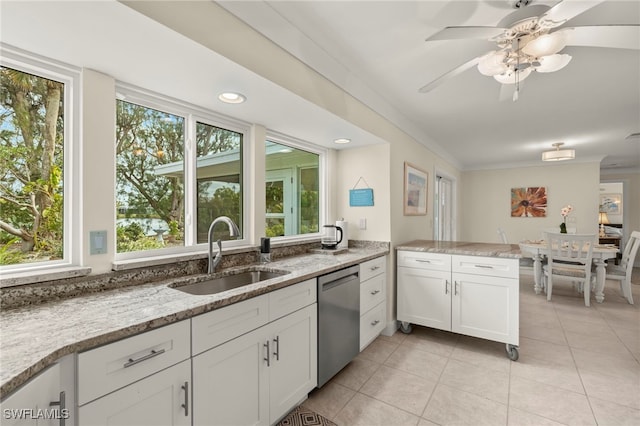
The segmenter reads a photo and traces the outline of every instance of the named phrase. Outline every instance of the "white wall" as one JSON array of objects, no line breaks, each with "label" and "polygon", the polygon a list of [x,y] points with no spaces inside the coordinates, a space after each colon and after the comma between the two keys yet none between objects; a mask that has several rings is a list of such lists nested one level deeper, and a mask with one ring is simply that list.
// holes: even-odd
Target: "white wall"
[{"label": "white wall", "polygon": [[[567,221],[567,227],[575,226],[578,233],[598,233],[599,181],[599,163],[572,163],[512,169],[471,171],[462,174],[462,227],[461,240],[484,242],[499,242],[497,227],[503,228],[506,232],[509,242],[516,243],[521,240],[541,238],[541,231],[546,228],[559,228],[562,218],[560,212],[562,207],[570,203],[574,208]],[[547,216],[539,218],[510,217],[510,203],[511,189],[521,187],[541,187],[547,187]]]},{"label": "white wall", "polygon": [[[336,217],[329,217],[329,223],[341,218],[349,222],[348,235],[350,239],[373,241],[391,241],[390,220],[390,205],[389,156],[390,144],[379,144],[367,147],[343,150],[337,152],[336,186],[334,196],[336,203]],[[353,189],[357,182],[358,189],[368,187],[373,189],[374,199],[374,206],[349,206],[349,190]],[[359,229],[359,221],[362,218],[366,219],[366,230]],[[364,179],[358,182],[361,177]]]},{"label": "white wall", "polygon": [[[115,236],[115,120],[116,116],[115,99],[115,80],[111,77],[85,68],[82,72],[82,116],[83,120],[81,148],[82,158],[82,202],[82,266],[91,267],[94,274],[104,273],[111,270],[116,245]],[[105,254],[90,255],[89,235],[91,231],[107,231],[107,250]]]}]

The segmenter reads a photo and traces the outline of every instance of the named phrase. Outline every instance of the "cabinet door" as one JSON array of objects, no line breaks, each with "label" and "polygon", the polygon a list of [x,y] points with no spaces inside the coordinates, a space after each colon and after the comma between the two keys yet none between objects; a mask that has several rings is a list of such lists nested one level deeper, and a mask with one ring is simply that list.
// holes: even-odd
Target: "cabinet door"
[{"label": "cabinet door", "polygon": [[107,425],[111,426],[150,425],[158,426],[173,425],[187,426],[191,424],[191,410],[189,401],[191,397],[190,380],[190,360],[182,362],[98,399],[79,408],[78,413],[80,425]]},{"label": "cabinet door", "polygon": [[468,274],[454,273],[452,277],[454,282],[452,305],[452,331],[463,334],[511,344],[518,345],[519,331],[519,283],[517,279]]},{"label": "cabinet door", "polygon": [[317,384],[317,304],[313,304],[270,324],[271,336],[271,357],[269,371],[270,395],[270,416],[269,423],[273,424],[289,411],[309,393]]},{"label": "cabinet door", "polygon": [[262,327],[210,350],[204,352],[193,358],[193,370],[194,392],[193,404],[194,416],[194,425],[246,425],[269,424],[269,393],[267,361],[268,354],[266,344],[269,339],[267,327]]},{"label": "cabinet door", "polygon": [[[45,425],[58,425],[61,417],[68,418],[68,406],[62,410],[58,404],[50,405],[52,401],[57,403],[60,399],[61,370],[59,365],[55,364],[31,380],[21,388],[4,400],[0,405],[2,413],[2,425],[28,426]],[[71,406],[74,401],[68,400],[67,405]]]},{"label": "cabinet door", "polygon": [[451,273],[447,271],[399,267],[397,274],[397,314],[398,320],[444,330],[451,330],[451,284],[450,279]]}]

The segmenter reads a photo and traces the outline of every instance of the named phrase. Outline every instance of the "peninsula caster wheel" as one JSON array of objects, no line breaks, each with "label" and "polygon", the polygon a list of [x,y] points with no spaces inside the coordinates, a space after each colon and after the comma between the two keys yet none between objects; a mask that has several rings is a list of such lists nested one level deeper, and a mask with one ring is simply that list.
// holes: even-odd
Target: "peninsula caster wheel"
[{"label": "peninsula caster wheel", "polygon": [[410,323],[402,321],[400,325],[400,329],[403,333],[407,334],[411,333],[412,329],[412,327]]},{"label": "peninsula caster wheel", "polygon": [[512,360],[513,361],[517,361],[519,357],[518,347],[510,344],[506,344],[506,351],[508,358]]}]

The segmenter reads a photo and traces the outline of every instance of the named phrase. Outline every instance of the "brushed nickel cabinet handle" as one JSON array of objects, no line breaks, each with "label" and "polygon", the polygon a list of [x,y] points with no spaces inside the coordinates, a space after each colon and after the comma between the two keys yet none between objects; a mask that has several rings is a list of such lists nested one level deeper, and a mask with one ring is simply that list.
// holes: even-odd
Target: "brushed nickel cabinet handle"
[{"label": "brushed nickel cabinet handle", "polygon": [[276,361],[279,361],[279,336],[277,336],[274,338],[275,348],[275,352],[272,354],[276,356]]},{"label": "brushed nickel cabinet handle", "polygon": [[66,412],[66,396],[64,391],[59,392],[59,400],[57,401],[51,401],[49,405],[50,406],[59,406],[60,408],[59,425],[61,426],[65,426],[67,413]]},{"label": "brushed nickel cabinet handle", "polygon": [[165,349],[158,350],[160,351],[153,350],[148,354],[136,359],[129,358],[128,362],[124,364],[124,368],[127,368],[154,357],[163,354],[165,351]]},{"label": "brushed nickel cabinet handle", "polygon": [[185,392],[185,397],[184,402],[185,403],[180,406],[183,407],[185,411],[185,416],[187,416],[188,418],[189,413],[188,409],[189,401],[189,386],[188,381],[185,381],[181,387]]},{"label": "brushed nickel cabinet handle", "polygon": [[265,360],[267,363],[267,367],[271,366],[270,365],[270,342],[268,339],[263,345],[266,349],[266,357],[262,359]]}]

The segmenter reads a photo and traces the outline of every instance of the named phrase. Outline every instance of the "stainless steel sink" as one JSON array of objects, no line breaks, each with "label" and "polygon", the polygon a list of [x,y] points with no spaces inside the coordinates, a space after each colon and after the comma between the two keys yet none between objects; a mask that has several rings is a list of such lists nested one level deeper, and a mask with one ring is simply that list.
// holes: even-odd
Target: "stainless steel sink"
[{"label": "stainless steel sink", "polygon": [[195,295],[209,295],[218,293],[255,283],[279,277],[290,273],[286,271],[255,269],[231,271],[229,272],[223,272],[212,276],[212,277],[196,283],[182,285],[177,283],[170,285],[171,288]]}]

